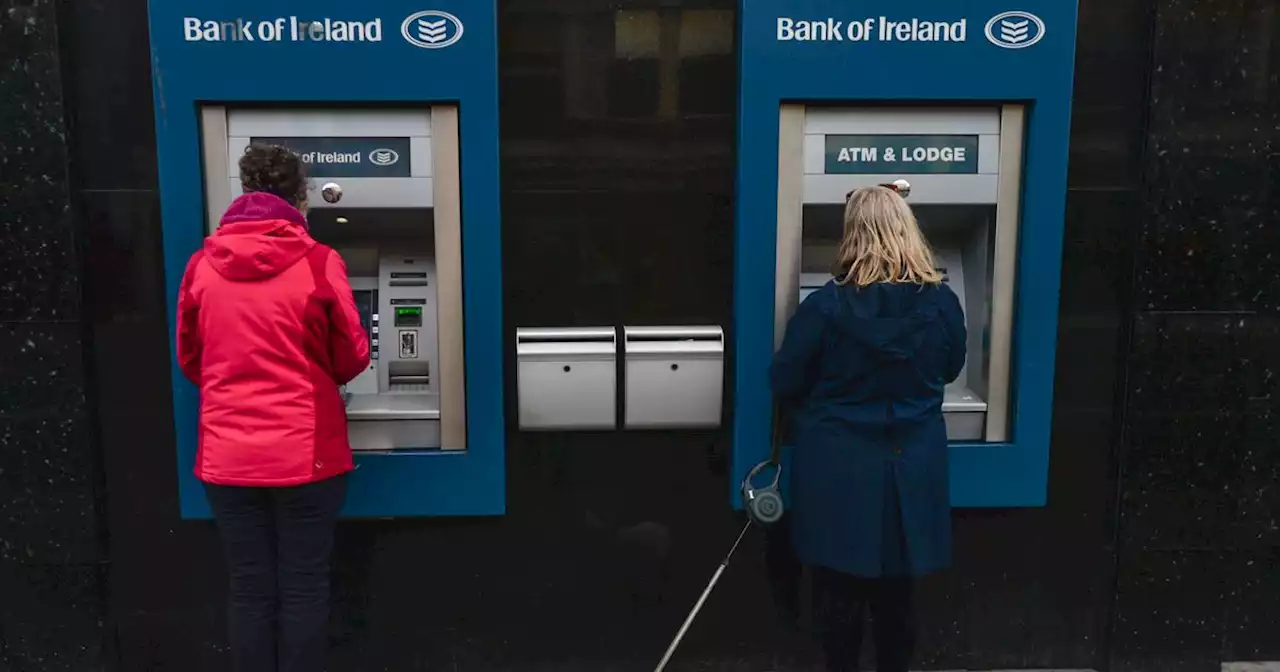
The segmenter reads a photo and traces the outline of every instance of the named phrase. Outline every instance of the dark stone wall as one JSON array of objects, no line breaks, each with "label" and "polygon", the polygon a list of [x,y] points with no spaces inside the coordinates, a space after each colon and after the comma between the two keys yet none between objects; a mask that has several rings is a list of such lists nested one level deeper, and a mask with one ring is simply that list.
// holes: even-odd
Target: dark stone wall
[{"label": "dark stone wall", "polygon": [[[1219,660],[1280,658],[1278,457],[1274,430],[1278,284],[1274,272],[1280,59],[1277,11],[1270,0],[1082,0],[1062,287],[1049,507],[957,513],[956,568],[922,587],[922,666],[929,668],[1107,668],[1126,671],[1211,670]],[[0,670],[221,670],[226,666],[222,605],[225,575],[211,526],[178,520],[145,0],[0,0],[0,542]],[[500,3],[504,247],[507,326],[731,321],[733,126],[737,63],[732,53],[733,0],[628,2],[622,15],[611,6],[543,0]],[[509,432],[509,516],[483,521],[417,520],[343,524],[338,535],[334,670],[650,670],[736,533],[738,522],[724,507],[728,432],[526,436]],[[807,669],[815,659],[809,645],[774,625],[757,537],[742,549],[683,646],[677,669]],[[685,45],[675,71],[658,65],[681,32],[705,38]],[[617,31],[639,36],[628,58],[614,57]],[[667,466],[661,476],[635,467],[657,461]]]},{"label": "dark stone wall", "polygon": [[66,111],[58,18],[51,0],[5,0],[0,3],[0,670],[93,670],[102,658],[103,562],[100,473],[86,393],[90,383],[85,363],[85,320],[81,296],[84,285],[82,238],[72,213],[75,194],[69,180]]},{"label": "dark stone wall", "polygon": [[1165,0],[1154,7],[1148,118],[1139,212],[1131,226],[1141,233],[1133,277],[1134,302],[1128,351],[1123,450],[1120,454],[1120,547],[1112,660],[1116,671],[1214,670],[1219,660],[1280,660],[1280,425],[1276,420],[1280,377],[1280,281],[1275,270],[1280,248],[1280,7],[1268,0]]}]

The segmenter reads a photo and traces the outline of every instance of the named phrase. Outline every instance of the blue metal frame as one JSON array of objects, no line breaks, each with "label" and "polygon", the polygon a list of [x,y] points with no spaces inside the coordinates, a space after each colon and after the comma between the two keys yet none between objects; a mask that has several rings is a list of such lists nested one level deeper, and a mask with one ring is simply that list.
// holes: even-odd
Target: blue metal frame
[{"label": "blue metal frame", "polygon": [[[736,373],[732,497],[735,506],[741,505],[737,481],[768,454],[771,420],[767,370],[773,351],[774,292],[779,108],[785,102],[852,105],[889,103],[911,105],[1024,103],[1027,110],[1011,396],[1011,441],[1002,444],[962,443],[951,446],[951,488],[953,504],[962,507],[1032,507],[1046,504],[1057,320],[1076,25],[1076,3],[1072,0],[1023,0],[1011,6],[1003,0],[924,0],[904,4],[835,0],[744,0],[740,6],[741,53],[738,146],[735,294]],[[967,21],[966,40],[954,42],[848,41],[778,41],[778,18],[853,21],[884,16],[893,21]],[[988,21],[1009,10],[1027,11],[1044,21],[1043,35],[1034,45],[1012,49],[995,45],[984,33]]]},{"label": "blue metal frame", "polygon": [[[301,3],[278,0],[150,0],[150,28],[168,305],[175,307],[178,287],[187,259],[203,243],[205,214],[198,117],[200,104],[425,105],[432,103],[458,103],[460,114],[468,449],[456,454],[435,451],[359,454],[344,515],[354,517],[502,515],[505,511],[505,473],[502,318],[499,199],[496,16],[494,0],[440,0],[430,8],[454,14],[465,28],[457,43],[438,49],[417,47],[402,36],[401,23],[424,8],[415,0],[386,0],[376,3],[317,0]],[[308,20],[382,21],[379,42],[186,41],[183,19],[269,21],[292,16]],[[205,518],[211,514],[193,472],[199,394],[174,365],[172,375],[182,517]]]}]

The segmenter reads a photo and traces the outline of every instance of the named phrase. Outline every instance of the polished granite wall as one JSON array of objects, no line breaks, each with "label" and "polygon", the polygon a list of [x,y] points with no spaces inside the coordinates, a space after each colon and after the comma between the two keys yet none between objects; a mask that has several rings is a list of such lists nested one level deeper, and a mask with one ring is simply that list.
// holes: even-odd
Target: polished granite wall
[{"label": "polished granite wall", "polygon": [[[957,522],[957,568],[924,586],[922,659],[928,668],[1108,668],[1124,671],[1211,670],[1220,659],[1280,658],[1277,444],[1273,429],[1277,282],[1268,267],[1276,242],[1278,20],[1270,0],[1081,0],[1049,506],[1035,511],[962,511]],[[0,1],[0,183],[4,240],[0,258],[0,670],[224,670],[222,566],[210,526],[177,519],[145,0]],[[718,35],[732,23],[733,2],[630,2],[627,10],[546,0],[500,3],[504,235],[507,325],[730,320],[733,60]],[[510,516],[495,521],[402,521],[343,525],[339,540],[334,669],[648,670],[737,530],[723,506],[726,434],[527,436],[510,433]],[[758,545],[738,556],[681,652],[688,669],[759,669],[810,664],[813,651],[772,624]],[[681,54],[675,88],[644,45],[646,25],[671,36],[695,21],[701,40]],[[656,458],[671,466],[659,483],[630,467]],[[627,32],[634,57],[614,58],[614,31]]]},{"label": "polished granite wall", "polygon": [[1131,341],[1125,369],[1126,411],[1123,446],[1118,462],[1121,475],[1120,548],[1112,658],[1115,671],[1213,670],[1219,660],[1280,660],[1280,406],[1280,281],[1277,273],[1280,245],[1280,6],[1269,0],[1163,0],[1155,9],[1140,213],[1131,225],[1140,241],[1135,266]]},{"label": "polished granite wall", "polygon": [[103,560],[100,473],[86,393],[88,382],[84,348],[86,327],[81,293],[84,286],[82,240],[73,215],[74,194],[70,182],[59,26],[52,0],[4,0],[0,2],[0,670],[90,670],[99,666],[103,649]]}]

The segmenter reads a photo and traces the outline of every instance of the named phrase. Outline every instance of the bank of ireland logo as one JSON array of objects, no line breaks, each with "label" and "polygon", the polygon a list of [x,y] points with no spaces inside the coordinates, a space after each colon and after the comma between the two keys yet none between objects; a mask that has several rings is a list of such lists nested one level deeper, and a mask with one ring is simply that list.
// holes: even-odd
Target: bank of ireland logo
[{"label": "bank of ireland logo", "polygon": [[391,166],[397,163],[400,157],[397,152],[391,149],[375,149],[369,153],[370,162],[376,166],[383,167]]},{"label": "bank of ireland logo", "polygon": [[1020,49],[1032,46],[1038,42],[1044,37],[1046,30],[1045,23],[1036,15],[1022,11],[1008,11],[995,16],[986,24],[985,33],[988,40],[996,46],[1008,49]]},{"label": "bank of ireland logo", "polygon": [[464,30],[462,22],[454,15],[443,11],[429,10],[415,13],[407,18],[402,25],[402,35],[407,41],[415,46],[428,49],[441,49],[457,43],[462,37]]}]

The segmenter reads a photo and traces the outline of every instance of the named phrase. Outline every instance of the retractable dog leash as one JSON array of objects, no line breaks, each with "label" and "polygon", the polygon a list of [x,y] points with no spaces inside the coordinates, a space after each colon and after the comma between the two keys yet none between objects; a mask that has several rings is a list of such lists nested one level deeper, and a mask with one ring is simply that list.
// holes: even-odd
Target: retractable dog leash
[{"label": "retractable dog leash", "polygon": [[701,609],[728,565],[734,553],[750,528],[753,522],[750,517],[739,533],[733,545],[714,573],[711,579],[685,620],[656,668],[654,672],[662,672],[672,657],[686,633],[695,620]]},{"label": "retractable dog leash", "polygon": [[[780,490],[782,468],[780,463],[770,461],[758,464],[749,473],[742,485],[742,494],[744,506],[750,521],[765,525],[776,523],[781,519],[784,512],[784,505]],[[753,482],[756,476],[771,468],[774,470],[772,481],[763,487],[754,487]]]},{"label": "retractable dog leash", "polygon": [[[747,513],[747,519],[727,554],[717,568],[657,666],[654,672],[663,672],[687,632],[723,574],[752,524],[767,526],[781,519],[784,512],[784,504],[780,490],[782,466],[781,461],[781,448],[782,426],[781,415],[775,406],[773,417],[773,432],[770,458],[752,468],[741,485],[744,508]],[[757,489],[753,484],[753,479],[770,468],[774,469],[773,478],[768,485]]]},{"label": "retractable dog leash", "polygon": [[[783,417],[776,406],[773,415],[773,426],[771,442],[771,453],[769,459],[756,465],[751,469],[741,485],[742,500],[750,521],[766,526],[778,522],[784,514],[784,502],[780,489],[782,473],[781,450]],[[763,487],[755,487],[755,477],[773,468],[773,479]]]},{"label": "retractable dog leash", "polygon": [[[776,405],[773,414],[773,432],[770,458],[752,468],[741,484],[742,499],[748,518],[729,551],[714,573],[710,581],[690,612],[654,672],[663,672],[683,638],[717,583],[746,534],[753,524],[765,527],[777,522],[784,516],[785,508],[781,492],[782,463],[781,458],[782,420],[780,410]],[[911,185],[906,179],[897,179],[892,182],[878,185],[890,189],[906,200],[911,192]],[[773,479],[763,487],[755,487],[754,479],[772,467],[774,471]]]}]

